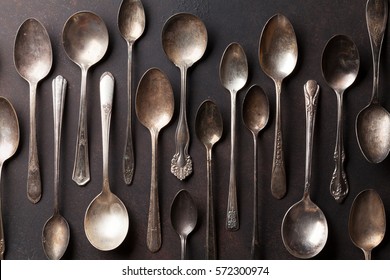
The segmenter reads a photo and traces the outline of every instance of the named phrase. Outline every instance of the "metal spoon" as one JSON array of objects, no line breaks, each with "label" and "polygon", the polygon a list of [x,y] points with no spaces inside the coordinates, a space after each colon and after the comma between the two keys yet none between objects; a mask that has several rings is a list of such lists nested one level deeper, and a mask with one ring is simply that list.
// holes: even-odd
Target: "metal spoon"
[{"label": "metal spoon", "polygon": [[235,156],[236,128],[236,106],[237,92],[245,86],[248,76],[248,65],[245,53],[241,46],[237,43],[231,43],[225,50],[221,59],[219,71],[220,79],[223,86],[230,92],[231,98],[231,134],[230,167],[229,187],[228,200],[226,226],[227,230],[234,231],[239,229],[239,219],[237,201],[237,196]]},{"label": "metal spoon", "polygon": [[151,136],[152,151],[151,184],[149,212],[148,216],[147,239],[147,247],[152,252],[157,252],[161,246],[161,231],[159,205],[158,192],[158,137],[160,130],[168,124],[173,116],[174,108],[174,100],[172,87],[166,75],[160,70],[155,68],[151,68],[144,74],[139,83],[137,88],[135,108],[138,119],[145,127],[149,129]]},{"label": "metal spoon", "polygon": [[36,203],[40,200],[42,191],[36,136],[36,100],[37,86],[40,80],[47,76],[50,71],[52,64],[52,49],[49,36],[43,25],[37,19],[31,18],[24,21],[17,32],[14,48],[14,61],[16,69],[20,76],[26,80],[29,84],[30,90],[30,125],[29,148],[28,173],[27,178],[27,197],[32,203]]},{"label": "metal spoon", "polygon": [[355,246],[359,248],[363,251],[366,260],[371,260],[371,251],[380,244],[384,237],[386,228],[386,222],[385,209],[382,201],[378,193],[372,189],[368,189],[359,193],[353,203],[350,212],[348,225],[350,237]]},{"label": "metal spoon", "polygon": [[205,26],[201,20],[194,15],[185,13],[180,13],[169,18],[165,24],[162,31],[162,43],[164,51],[170,60],[180,69],[181,77],[181,88],[180,111],[178,124],[175,135],[176,151],[171,162],[171,171],[178,179],[183,180],[192,173],[192,160],[188,152],[190,137],[187,121],[186,112],[187,71],[192,65],[202,57],[206,49],[207,43],[207,31]]},{"label": "metal spoon", "polygon": [[123,173],[125,184],[131,184],[133,179],[135,165],[132,132],[132,53],[133,45],[138,38],[143,34],[145,27],[145,15],[143,6],[141,0],[123,0],[120,7],[118,15],[118,26],[122,37],[126,40],[128,48],[128,70],[127,74],[128,102],[128,112],[127,119],[126,138],[123,162]]},{"label": "metal spoon", "polygon": [[87,105],[86,101],[87,87],[87,74],[90,67],[102,59],[108,47],[109,38],[107,29],[105,24],[101,18],[92,12],[84,11],[73,14],[66,22],[64,26],[62,35],[64,48],[66,53],[71,60],[81,68],[81,85],[80,106],[76,147],[74,167],[73,171],[72,178],[77,184],[81,186],[86,184],[90,179],[88,144],[87,117]]},{"label": "metal spoon", "polygon": [[269,117],[269,104],[268,97],[260,86],[254,84],[248,91],[245,97],[243,104],[243,120],[248,129],[251,131],[253,137],[254,147],[254,174],[253,197],[253,227],[252,236],[251,255],[251,259],[259,259],[259,248],[258,223],[258,178],[257,173],[258,165],[257,161],[258,147],[257,140],[258,134],[266,125],[268,121]]},{"label": "metal spoon", "polygon": [[378,97],[379,75],[379,66],[382,44],[387,23],[388,13],[388,0],[368,0],[366,6],[366,18],[373,60],[373,88],[371,100],[368,106],[362,109],[356,120],[356,133],[360,149],[363,154],[368,161],[374,163],[382,162],[387,156],[390,150],[390,115],[388,111],[380,105]]},{"label": "metal spoon", "polygon": [[102,131],[103,155],[103,185],[102,192],[95,197],[89,205],[86,211],[84,219],[84,229],[89,242],[96,248],[103,251],[113,250],[120,245],[127,235],[129,224],[129,219],[127,209],[121,200],[114,194],[110,191],[108,166],[109,154],[109,136],[111,115],[114,90],[114,78],[111,73],[105,72],[100,79],[100,97],[101,109]]},{"label": "metal spoon", "polygon": [[275,198],[280,199],[284,197],[286,193],[286,176],[283,150],[282,129],[281,104],[280,99],[283,79],[287,77],[294,69],[297,62],[298,53],[297,40],[293,27],[287,18],[280,14],[276,14],[268,20],[262,32],[259,45],[259,59],[260,65],[264,73],[274,81],[276,90],[276,112],[275,135],[273,161],[271,183],[271,190],[272,194]]},{"label": "metal spoon", "polygon": [[323,248],[327,240],[328,232],[327,220],[324,214],[318,206],[310,200],[311,174],[311,165],[313,136],[314,132],[315,116],[319,91],[319,87],[315,81],[311,80],[304,85],[306,112],[306,149],[305,184],[303,198],[298,202],[291,206],[283,218],[281,230],[283,243],[288,251],[295,257],[305,259],[311,258],[318,254]]},{"label": "metal spoon", "polygon": [[223,120],[216,104],[210,100],[205,100],[200,106],[197,112],[195,126],[196,133],[199,139],[206,148],[207,162],[207,206],[206,249],[206,259],[217,259],[217,252],[216,235],[214,213],[212,178],[212,149],[215,143],[219,141],[222,135],[223,129]]},{"label": "metal spoon", "polygon": [[180,237],[181,243],[181,260],[187,259],[186,248],[187,238],[189,234],[193,231],[196,225],[197,221],[197,209],[195,204],[189,192],[185,190],[180,190],[176,195],[172,203],[171,208],[171,223],[173,227]]},{"label": "metal spoon", "polygon": [[323,51],[322,58],[322,72],[325,79],[329,86],[333,89],[336,94],[338,110],[337,115],[337,129],[336,142],[334,154],[335,167],[330,185],[330,192],[337,202],[341,203],[347,195],[349,190],[347,179],[344,168],[345,155],[343,141],[343,115],[342,111],[344,91],[354,82],[358,74],[360,61],[358,49],[354,43],[349,37],[342,35],[336,35],[328,41]]},{"label": "metal spoon", "polygon": [[[11,103],[4,97],[0,97],[0,157],[0,184],[1,180],[2,168],[5,161],[14,155],[16,151],[19,144],[19,125],[17,116],[15,111]],[[1,196],[2,192],[0,191],[0,251],[0,260],[4,260],[5,245],[4,230],[2,217],[2,198]]]},{"label": "metal spoon", "polygon": [[66,91],[67,81],[62,76],[58,76],[52,81],[53,97],[54,132],[54,213],[47,221],[44,226],[42,234],[42,242],[45,253],[48,259],[57,260],[61,258],[65,252],[69,243],[70,233],[68,222],[66,220],[60,213],[59,204],[59,199],[60,195],[59,191],[60,181],[60,158],[61,136],[62,120]]}]

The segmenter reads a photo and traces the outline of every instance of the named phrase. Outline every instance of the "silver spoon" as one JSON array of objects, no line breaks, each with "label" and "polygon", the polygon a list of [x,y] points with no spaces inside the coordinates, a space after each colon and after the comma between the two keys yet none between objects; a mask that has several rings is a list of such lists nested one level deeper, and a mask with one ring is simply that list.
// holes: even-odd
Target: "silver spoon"
[{"label": "silver spoon", "polygon": [[111,73],[105,72],[100,79],[100,99],[102,127],[103,165],[103,187],[101,193],[96,196],[89,205],[86,211],[84,219],[84,229],[89,242],[96,248],[103,251],[113,250],[119,246],[123,241],[127,234],[129,226],[129,219],[127,209],[121,200],[114,194],[110,191],[108,166],[109,154],[109,136],[111,115],[114,90],[114,78]]},{"label": "silver spoon", "polygon": [[68,57],[81,68],[81,85],[80,106],[78,126],[78,132],[76,142],[76,147],[74,167],[73,171],[72,178],[77,184],[81,186],[86,184],[90,179],[88,143],[87,118],[87,105],[86,101],[87,87],[87,74],[90,67],[102,59],[108,47],[109,38],[106,26],[102,19],[94,13],[87,11],[83,11],[74,14],[67,20],[64,26],[62,34],[63,38],[63,46]]},{"label": "silver spoon", "polygon": [[239,220],[237,200],[236,171],[236,159],[235,161],[236,154],[235,150],[236,134],[236,100],[238,91],[243,88],[247,81],[248,75],[248,65],[245,53],[241,46],[237,43],[231,43],[225,50],[222,56],[219,70],[220,80],[223,86],[230,92],[231,100],[231,132],[230,167],[228,202],[227,210],[226,227],[227,230],[234,231],[239,229]]},{"label": "silver spoon", "polygon": [[[15,153],[19,144],[19,124],[17,116],[15,111],[11,103],[4,97],[0,97],[0,157],[0,184],[1,180],[2,169],[5,161],[13,156]],[[4,260],[5,246],[4,229],[3,225],[2,212],[2,199],[1,195],[2,193],[0,190],[0,241],[2,246],[0,246],[0,260]]]},{"label": "silver spoon", "polygon": [[125,183],[129,185],[132,183],[135,165],[134,156],[134,151],[132,135],[132,53],[133,45],[138,38],[143,34],[145,27],[145,15],[143,6],[141,0],[123,0],[120,7],[118,15],[118,26],[122,37],[126,40],[128,48],[128,67],[127,71],[128,105],[127,123],[126,134],[126,138],[123,161],[123,174]]},{"label": "silver spoon", "polygon": [[187,259],[186,247],[187,243],[187,238],[189,234],[193,231],[196,225],[197,221],[197,209],[195,204],[189,192],[185,190],[180,190],[176,195],[172,203],[171,208],[171,223],[173,227],[180,237],[181,243],[181,260]]},{"label": "silver spoon", "polygon": [[268,97],[260,86],[254,85],[248,90],[243,103],[243,120],[248,129],[251,131],[253,137],[254,147],[254,174],[253,197],[253,227],[252,236],[251,255],[251,259],[259,259],[259,247],[258,220],[258,177],[257,173],[258,167],[257,157],[258,151],[257,137],[259,132],[266,126],[269,118],[269,104]]},{"label": "silver spoon", "polygon": [[205,100],[200,106],[197,112],[195,124],[195,128],[198,138],[206,148],[207,162],[207,206],[206,249],[206,259],[217,259],[217,250],[214,209],[213,195],[212,178],[212,149],[215,143],[219,141],[222,135],[223,129],[223,120],[216,104],[210,100]]},{"label": "silver spoon", "polygon": [[386,218],[384,205],[378,193],[372,189],[368,189],[359,193],[356,197],[351,207],[348,226],[350,237],[355,246],[359,248],[363,251],[366,260],[371,260],[371,251],[380,244],[384,237],[386,228]]},{"label": "silver spoon", "polygon": [[152,151],[151,184],[149,212],[148,216],[147,239],[147,247],[152,252],[157,252],[161,246],[161,231],[159,205],[158,192],[158,137],[160,130],[168,124],[173,116],[174,108],[174,100],[172,87],[166,75],[160,70],[155,68],[151,68],[144,74],[139,83],[137,88],[135,108],[138,119],[145,127],[149,129],[151,136]]},{"label": "silver spoon", "polygon": [[387,23],[388,13],[388,0],[368,0],[366,6],[366,18],[373,60],[373,88],[371,100],[368,106],[361,110],[356,120],[356,133],[360,149],[363,154],[368,161],[374,163],[382,162],[387,156],[390,150],[390,115],[388,111],[380,105],[378,97],[379,75],[379,66],[382,44]]},{"label": "silver spoon", "polygon": [[66,91],[67,81],[62,76],[58,76],[52,81],[53,97],[54,132],[54,213],[47,221],[44,226],[42,234],[42,242],[45,253],[48,259],[57,260],[61,258],[65,252],[68,246],[70,235],[69,225],[65,218],[60,214],[59,203],[59,199],[60,195],[59,191],[60,181],[60,155],[62,120]]},{"label": "silver spoon", "polygon": [[16,69],[21,77],[22,77],[29,83],[30,91],[30,125],[29,148],[28,173],[27,178],[27,197],[32,203],[36,203],[40,200],[42,192],[40,171],[37,147],[36,130],[36,100],[37,86],[40,80],[47,76],[52,66],[52,49],[49,36],[43,25],[37,20],[33,18],[29,18],[20,26],[16,36],[14,50],[14,61]]},{"label": "silver spoon", "polygon": [[298,258],[306,259],[314,257],[322,250],[326,243],[328,234],[328,229],[326,217],[320,208],[310,200],[311,174],[311,164],[315,116],[319,91],[319,87],[315,81],[311,80],[306,83],[304,87],[306,111],[306,154],[305,177],[305,184],[303,198],[298,202],[291,206],[283,218],[281,230],[282,238],[285,247],[292,255]]},{"label": "silver spoon", "polygon": [[194,15],[185,13],[180,13],[169,18],[165,24],[162,31],[162,43],[164,51],[170,60],[180,69],[181,77],[181,88],[180,111],[178,124],[175,136],[176,151],[171,162],[171,171],[178,179],[183,180],[192,173],[192,160],[188,152],[190,137],[187,120],[186,111],[187,74],[187,69],[202,57],[206,49],[207,43],[207,31],[205,26],[201,20]]},{"label": "silver spoon", "polygon": [[349,188],[344,168],[345,155],[343,141],[343,115],[342,111],[343,105],[343,98],[344,92],[355,80],[358,74],[360,61],[358,49],[352,40],[348,37],[344,35],[334,35],[327,43],[323,51],[322,58],[322,72],[325,79],[329,86],[333,89],[336,94],[337,100],[337,129],[336,142],[334,154],[335,167],[330,185],[330,192],[337,202],[341,203],[347,195],[349,191]]},{"label": "silver spoon", "polygon": [[273,161],[271,183],[271,190],[272,194],[275,198],[280,199],[284,197],[286,193],[286,176],[283,149],[281,106],[281,96],[282,82],[294,69],[297,62],[298,54],[298,49],[296,36],[293,27],[287,18],[280,14],[276,14],[268,20],[261,34],[259,46],[259,59],[260,65],[264,73],[274,81],[276,90],[276,112],[275,135]]}]

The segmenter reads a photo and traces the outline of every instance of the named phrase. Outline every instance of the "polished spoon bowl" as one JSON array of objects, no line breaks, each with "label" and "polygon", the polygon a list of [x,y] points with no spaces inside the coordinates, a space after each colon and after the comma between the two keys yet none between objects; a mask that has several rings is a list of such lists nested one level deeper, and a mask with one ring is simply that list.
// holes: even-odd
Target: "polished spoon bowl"
[{"label": "polished spoon bowl", "polygon": [[[20,136],[19,125],[18,119],[15,111],[11,103],[4,97],[0,97],[0,184],[1,180],[2,169],[5,162],[7,160],[13,156],[18,148]],[[0,238],[2,246],[0,246],[0,260],[4,260],[5,246],[4,229],[2,216],[2,193],[0,189]]]},{"label": "polished spoon bowl", "polygon": [[143,34],[145,27],[145,13],[141,0],[122,0],[118,14],[118,26],[121,34],[127,43],[128,49],[127,58],[128,63],[127,76],[128,112],[127,117],[126,138],[123,161],[123,174],[125,183],[129,186],[132,182],[134,173],[135,165],[132,131],[132,62],[133,58],[132,53],[134,42]]},{"label": "polished spoon bowl", "polygon": [[259,259],[259,248],[260,244],[258,230],[258,177],[257,173],[258,167],[258,162],[257,158],[258,150],[258,142],[257,140],[259,132],[266,126],[269,118],[269,104],[268,97],[260,86],[254,85],[248,90],[243,103],[243,120],[246,126],[252,132],[254,147],[254,174],[253,197],[253,225],[252,236],[251,255],[251,259]]}]

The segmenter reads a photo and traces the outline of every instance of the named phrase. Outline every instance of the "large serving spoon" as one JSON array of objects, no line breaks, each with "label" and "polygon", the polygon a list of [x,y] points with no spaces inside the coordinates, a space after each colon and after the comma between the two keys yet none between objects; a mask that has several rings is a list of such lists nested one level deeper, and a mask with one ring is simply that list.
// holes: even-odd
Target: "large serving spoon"
[{"label": "large serving spoon", "polygon": [[87,75],[89,68],[101,60],[105,53],[108,47],[109,38],[106,26],[102,19],[94,13],[86,11],[76,13],[69,17],[64,26],[62,35],[63,37],[63,46],[68,57],[81,68],[81,85],[80,106],[78,126],[78,132],[76,142],[76,147],[74,167],[73,171],[72,178],[77,184],[81,186],[86,184],[90,179],[88,143],[87,118],[87,105],[86,101],[87,87]]},{"label": "large serving spoon", "polygon": [[257,176],[258,164],[257,156],[258,152],[258,145],[257,140],[259,132],[266,126],[269,118],[269,106],[268,97],[260,86],[254,85],[248,90],[243,103],[243,120],[248,129],[251,131],[253,137],[254,151],[254,174],[253,197],[253,225],[252,236],[251,255],[251,259],[259,259],[259,248],[260,246],[258,230],[258,174]]},{"label": "large serving spoon", "polygon": [[286,184],[286,176],[283,149],[282,125],[281,108],[281,99],[282,82],[294,69],[297,62],[298,54],[298,49],[296,36],[293,27],[287,18],[280,14],[276,14],[268,20],[262,32],[259,45],[259,59],[260,65],[264,73],[271,78],[274,82],[276,90],[276,114],[275,133],[274,148],[271,183],[271,190],[272,194],[275,198],[280,199],[284,197],[287,189]]},{"label": "large serving spoon", "polygon": [[223,129],[223,120],[216,104],[212,100],[207,100],[202,103],[198,109],[196,117],[195,126],[196,133],[198,138],[205,147],[206,151],[207,169],[207,212],[206,225],[207,223],[206,232],[206,259],[217,259],[217,252],[216,231],[215,226],[214,205],[212,179],[212,149],[215,143],[219,141],[222,135]]},{"label": "large serving spoon", "polygon": [[114,78],[111,73],[105,72],[100,79],[100,99],[102,127],[103,164],[103,185],[101,193],[96,196],[89,205],[86,211],[84,219],[84,229],[89,242],[96,248],[103,251],[107,251],[117,248],[123,241],[127,234],[129,226],[129,219],[127,209],[121,200],[114,194],[110,190],[108,165],[109,155],[109,136],[111,115],[114,90]]},{"label": "large serving spoon", "polygon": [[[14,155],[16,151],[19,144],[19,124],[17,116],[15,111],[11,103],[4,97],[0,97],[0,157],[0,184],[1,180],[2,169],[5,161]],[[4,260],[5,244],[4,229],[2,215],[2,192],[0,191],[0,251],[0,260]]]},{"label": "large serving spoon", "polygon": [[122,0],[118,14],[118,26],[121,34],[127,43],[128,49],[128,63],[127,76],[128,112],[127,117],[126,138],[123,161],[123,174],[125,183],[129,185],[132,183],[134,173],[135,165],[132,131],[132,59],[132,55],[133,45],[138,38],[143,34],[145,27],[145,13],[141,0]]},{"label": "large serving spoon", "polygon": [[171,171],[178,179],[183,180],[192,173],[192,160],[188,152],[190,137],[187,120],[186,112],[187,72],[188,68],[190,67],[202,57],[206,49],[207,43],[207,31],[205,25],[199,18],[194,15],[185,13],[179,13],[169,18],[165,24],[162,31],[162,43],[164,51],[170,60],[180,69],[181,77],[181,90],[180,109],[178,125],[176,131],[175,137],[176,151],[171,162]]},{"label": "large serving spoon", "polygon": [[350,211],[348,227],[350,237],[355,246],[359,248],[363,251],[366,260],[371,260],[371,251],[380,244],[384,237],[386,229],[386,217],[384,205],[378,193],[372,189],[368,189],[359,193],[354,200]]},{"label": "large serving spoon", "polygon": [[236,168],[236,126],[236,100],[238,91],[243,88],[247,81],[248,75],[248,65],[246,55],[243,49],[239,44],[234,42],[227,46],[223,54],[221,59],[219,71],[220,80],[223,86],[230,92],[231,100],[231,135],[230,158],[230,167],[229,186],[226,225],[227,230],[234,231],[239,229],[239,218],[237,200]]},{"label": "large serving spoon", "polygon": [[185,260],[187,257],[187,252],[186,248],[188,235],[193,231],[196,225],[197,221],[197,208],[189,192],[185,190],[180,190],[176,195],[172,203],[171,208],[171,223],[173,227],[178,234],[180,238],[181,242],[181,260]]},{"label": "large serving spoon", "polygon": [[33,18],[29,18],[21,24],[16,36],[14,48],[14,61],[16,69],[21,77],[22,77],[29,83],[30,93],[30,125],[29,148],[28,170],[27,181],[27,197],[32,203],[36,203],[40,200],[42,192],[40,171],[37,146],[36,129],[36,100],[37,86],[40,80],[47,76],[52,66],[53,57],[51,44],[49,36],[43,25],[37,20]]},{"label": "large serving spoon", "polygon": [[150,131],[152,148],[151,173],[151,181],[150,200],[148,217],[147,238],[147,247],[152,252],[157,252],[161,246],[161,231],[159,205],[158,192],[158,137],[160,130],[168,124],[173,116],[174,108],[174,100],[172,87],[166,75],[160,70],[156,68],[151,68],[143,75],[138,85],[135,103],[136,114],[140,122]]},{"label": "large serving spoon", "polygon": [[358,74],[360,61],[358,49],[352,40],[348,37],[344,35],[334,35],[327,43],[323,51],[322,58],[322,73],[328,85],[333,89],[336,94],[337,100],[337,125],[336,142],[334,154],[335,167],[330,185],[330,192],[337,202],[341,203],[347,195],[349,191],[349,188],[346,174],[344,170],[344,166],[345,156],[343,140],[343,98],[344,92],[355,80]]},{"label": "large serving spoon", "polygon": [[322,250],[326,243],[328,234],[328,229],[326,217],[322,211],[310,198],[311,176],[311,166],[313,139],[314,131],[315,117],[319,92],[319,86],[315,81],[311,80],[306,83],[304,87],[306,111],[306,153],[305,176],[305,182],[303,198],[298,202],[289,208],[283,219],[281,229],[282,239],[285,247],[292,255],[298,258],[306,259],[314,257]]},{"label": "large serving spoon", "polygon": [[62,76],[58,76],[52,81],[53,99],[54,132],[54,213],[47,221],[44,226],[42,234],[42,242],[45,253],[48,259],[57,260],[61,258],[65,252],[68,246],[70,235],[69,225],[65,218],[60,213],[59,204],[60,192],[59,194],[60,178],[60,154],[62,121],[67,82]]},{"label": "large serving spoon", "polygon": [[390,150],[390,114],[385,108],[380,105],[378,96],[379,78],[379,66],[382,44],[387,23],[388,13],[388,0],[368,0],[366,6],[366,18],[373,60],[373,87],[371,100],[368,106],[361,110],[356,120],[356,133],[360,149],[363,154],[368,161],[374,163],[382,162],[387,156]]}]

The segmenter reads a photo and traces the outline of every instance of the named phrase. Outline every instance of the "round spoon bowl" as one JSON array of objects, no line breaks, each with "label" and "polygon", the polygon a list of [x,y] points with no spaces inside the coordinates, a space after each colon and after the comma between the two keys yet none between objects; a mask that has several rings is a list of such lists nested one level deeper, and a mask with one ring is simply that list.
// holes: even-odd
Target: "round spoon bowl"
[{"label": "round spoon bowl", "polygon": [[219,73],[220,77],[220,81],[225,88],[230,91],[237,91],[241,89],[246,84],[248,77],[248,65],[246,55],[244,51],[241,46],[237,43],[231,43],[225,50],[220,65],[220,69]]},{"label": "round spoon bowl", "polygon": [[44,251],[48,259],[53,260],[57,260],[61,259],[65,252],[68,246],[70,235],[70,231],[69,226],[65,218],[58,213],[55,214],[45,223],[42,234],[43,238],[43,243]]},{"label": "round spoon bowl", "polygon": [[217,106],[214,102],[210,100],[205,100],[201,105],[198,110],[196,119],[195,123],[195,127],[196,133],[199,139],[206,148],[211,148],[215,143],[219,141],[222,135],[223,127],[223,123],[222,118]]},{"label": "round spoon bowl", "polygon": [[121,34],[124,39],[129,42],[133,42],[137,40],[143,33],[145,28],[145,14],[143,6],[141,0],[124,0],[121,4],[118,15],[118,26]]},{"label": "round spoon bowl", "polygon": [[5,97],[0,97],[0,158],[0,162],[3,163],[8,159],[13,156],[16,151],[19,144],[19,124],[17,116],[15,111],[13,107],[9,101]]},{"label": "round spoon bowl", "polygon": [[243,120],[245,124],[250,131],[256,135],[265,127],[268,121],[269,117],[269,104],[268,97],[260,86],[254,84],[248,91],[245,97],[243,104]]}]

